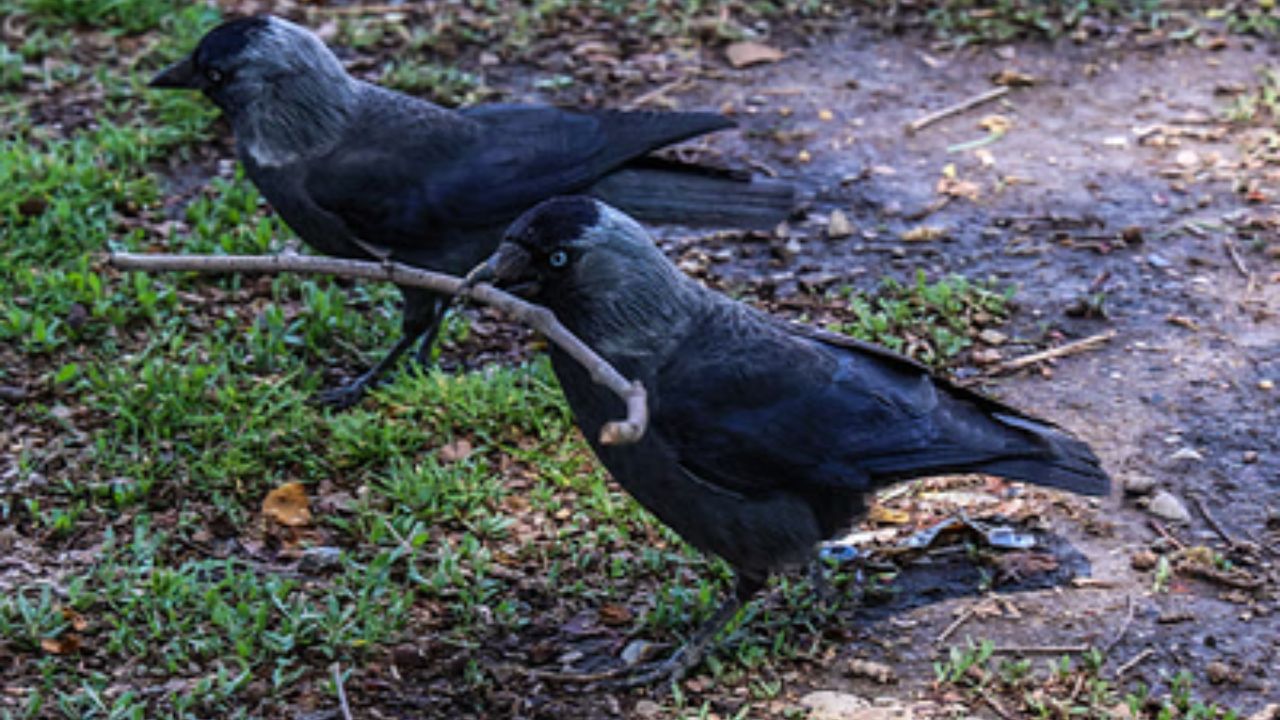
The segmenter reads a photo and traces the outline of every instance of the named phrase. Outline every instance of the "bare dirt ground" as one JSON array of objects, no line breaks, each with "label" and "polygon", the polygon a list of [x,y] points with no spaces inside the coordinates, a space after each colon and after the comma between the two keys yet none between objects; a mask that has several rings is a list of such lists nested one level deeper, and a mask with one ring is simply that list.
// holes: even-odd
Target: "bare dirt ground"
[{"label": "bare dirt ground", "polygon": [[[814,35],[780,29],[771,42],[786,51],[782,60],[734,70],[705,48],[687,76],[679,62],[640,83],[578,82],[561,91],[536,86],[528,68],[460,59],[511,100],[619,105],[644,97],[649,105],[722,110],[739,118],[742,129],[694,142],[682,153],[795,181],[809,200],[809,213],[782,232],[743,235],[660,229],[657,236],[688,271],[773,309],[820,322],[839,320],[839,301],[824,293],[846,284],[872,290],[885,275],[909,281],[919,269],[933,279],[952,272],[1018,288],[1012,323],[962,357],[955,375],[1087,438],[1118,481],[1111,497],[1096,502],[970,480],[922,486],[884,502],[889,511],[916,510],[945,495],[985,516],[1005,514],[1042,541],[1034,553],[990,553],[954,542],[946,553],[902,566],[890,586],[824,615],[790,605],[777,587],[724,642],[717,662],[778,626],[805,652],[770,659],[726,681],[704,666],[682,688],[683,704],[648,689],[616,692],[545,682],[522,672],[531,666],[554,671],[559,658],[577,654],[577,665],[611,664],[630,639],[627,628],[600,622],[594,597],[549,590],[535,573],[510,571],[502,579],[537,618],[513,630],[478,627],[474,644],[444,638],[445,608],[417,608],[402,645],[380,653],[347,684],[358,717],[798,717],[806,700],[823,691],[878,701],[878,706],[816,717],[1026,716],[934,679],[949,646],[985,640],[1043,665],[1087,646],[1105,651],[1101,676],[1126,689],[1139,682],[1165,693],[1179,670],[1194,676],[1197,696],[1259,716],[1280,692],[1280,268],[1280,152],[1270,145],[1275,118],[1229,123],[1225,109],[1260,86],[1259,68],[1275,64],[1275,45],[1234,35],[1211,43],[1140,42],[1130,36],[1081,44],[1033,42],[940,51],[926,37],[872,31],[846,19]],[[500,324],[490,312],[474,312],[470,340],[444,350],[446,369],[528,356],[527,333]],[[217,172],[228,173],[231,150],[225,131],[168,180],[163,194],[175,208]],[[1005,96],[908,134],[907,122],[990,89],[998,73],[1019,82]],[[1013,358],[1107,332],[1115,335],[1089,349],[996,378],[990,370]],[[629,581],[638,609],[668,577]],[[312,719],[340,717],[327,695],[316,691],[311,715]],[[45,574],[72,556],[33,552]],[[375,60],[349,51],[357,72],[373,73]],[[527,55],[554,67],[558,61],[534,47]],[[611,582],[592,567],[590,582]],[[894,526],[882,516],[867,527]]]},{"label": "bare dirt ground", "polygon": [[[1252,711],[1280,697],[1280,622],[1276,564],[1280,477],[1280,269],[1275,250],[1273,180],[1247,151],[1253,130],[1221,122],[1232,91],[1256,83],[1258,67],[1275,62],[1275,47],[1235,39],[1214,51],[1185,46],[1111,49],[1025,44],[933,55],[924,45],[849,29],[771,64],[700,86],[682,106],[726,106],[742,111],[756,134],[799,138],[791,143],[751,143],[781,174],[811,185],[815,195],[813,219],[794,228],[802,248],[789,264],[768,253],[711,266],[709,273],[727,282],[773,274],[781,295],[793,291],[796,278],[819,273],[854,283],[919,267],[1017,283],[1020,307],[1014,339],[1035,341],[1052,332],[1073,339],[1113,330],[1115,338],[1098,348],[990,386],[997,395],[1069,427],[1091,442],[1119,483],[1168,490],[1190,514],[1186,524],[1159,519],[1142,507],[1151,496],[1116,490],[1088,523],[1059,517],[1052,523],[1090,559],[1092,580],[1077,587],[1011,595],[1015,608],[969,617],[950,637],[992,638],[1000,646],[1111,645],[1110,669],[1143,655],[1125,676],[1159,687],[1178,666],[1213,680],[1206,696]],[[906,685],[893,695],[931,680],[936,639],[951,622],[981,602],[973,597],[932,604],[858,627],[864,639],[878,637]],[[1154,593],[1151,568],[1135,569],[1151,546],[1209,546],[1234,559],[1249,580],[1176,576],[1166,592]],[[1031,75],[1037,84],[909,135],[906,123],[989,88],[989,78],[1003,70]],[[1010,125],[1007,134],[975,151],[947,150],[986,135],[978,121],[996,113]],[[825,238],[825,217],[836,208],[847,214],[856,232],[842,240]],[[932,212],[948,165],[963,194]],[[838,669],[809,677],[814,688],[848,689],[851,681]],[[902,234],[920,226],[936,229],[939,239],[904,243]],[[1259,234],[1271,253],[1241,249]],[[1102,312],[1088,311],[1088,299],[1105,293]],[[868,645],[854,641],[841,654],[862,655]],[[865,681],[856,690],[885,695]]]}]

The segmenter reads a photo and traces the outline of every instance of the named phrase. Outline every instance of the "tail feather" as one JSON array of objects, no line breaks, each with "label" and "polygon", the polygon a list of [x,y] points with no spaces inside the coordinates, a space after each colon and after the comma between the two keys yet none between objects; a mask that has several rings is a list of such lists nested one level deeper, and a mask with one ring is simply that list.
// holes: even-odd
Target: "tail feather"
[{"label": "tail feather", "polygon": [[753,229],[769,229],[791,216],[797,206],[795,188],[790,183],[759,178],[747,179],[718,171],[699,171],[695,168],[628,167],[611,174],[591,188],[591,194],[645,222],[703,227],[735,227]]},{"label": "tail feather", "polygon": [[1062,489],[1085,495],[1108,495],[1112,486],[1108,474],[1103,470],[1099,459],[1087,444],[1068,435],[1056,427],[1026,417],[994,412],[992,418],[1031,440],[1040,451],[1032,455],[1003,458],[984,463],[978,469],[986,473],[1043,486]]}]

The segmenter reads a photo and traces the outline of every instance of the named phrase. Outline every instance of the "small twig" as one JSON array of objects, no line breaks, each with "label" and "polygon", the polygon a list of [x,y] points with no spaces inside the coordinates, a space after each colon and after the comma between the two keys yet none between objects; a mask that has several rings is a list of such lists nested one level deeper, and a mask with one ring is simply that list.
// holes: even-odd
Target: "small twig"
[{"label": "small twig", "polygon": [[1184,550],[1187,546],[1176,537],[1157,520],[1150,518],[1148,520],[1150,526],[1167,541],[1174,545],[1175,549],[1180,550]]},{"label": "small twig", "polygon": [[1228,533],[1225,529],[1211,513],[1202,498],[1198,495],[1194,494],[1190,496],[1193,503],[1204,518],[1209,526],[1232,548],[1238,547],[1239,543],[1233,536]]},{"label": "small twig", "polygon": [[[424,288],[452,296],[462,287],[462,279],[450,275],[414,268],[391,261],[375,262],[290,254],[255,256],[186,256],[159,254],[111,253],[107,259],[116,268],[155,271],[192,271],[208,273],[244,272],[317,274],[391,282],[397,285]],[[467,291],[470,297],[499,309],[539,331],[587,370],[594,381],[615,393],[627,404],[627,418],[606,423],[600,432],[600,443],[607,445],[635,443],[643,436],[648,424],[647,396],[642,384],[628,380],[559,322],[550,310],[524,301],[487,284],[477,284]]]},{"label": "small twig", "polygon": [[662,99],[671,100],[665,96],[672,92],[687,90],[695,86],[694,76],[690,74],[683,74],[677,79],[650,90],[625,103],[622,107],[628,110],[640,108]]},{"label": "small twig", "polygon": [[1223,242],[1234,265],[1238,272],[1246,279],[1252,279],[1252,274],[1240,255],[1235,243],[1230,236],[1224,237]]},{"label": "small twig", "polygon": [[1050,654],[1054,655],[1069,654],[1078,654],[1086,652],[1090,649],[1090,645],[1064,645],[1060,646],[1046,645],[1044,646],[1018,646],[996,647],[991,650],[992,654],[1021,654],[1025,655],[1036,654]]},{"label": "small twig", "polygon": [[1133,598],[1129,594],[1126,598],[1127,611],[1126,616],[1117,634],[1106,644],[1102,650],[1103,656],[1109,656],[1112,650],[1123,640],[1129,629],[1135,616]]},{"label": "small twig", "polygon": [[971,619],[975,614],[974,608],[968,608],[962,613],[939,634],[935,640],[935,644],[940,644],[944,642],[964,623]]},{"label": "small twig", "polygon": [[1154,654],[1154,650],[1148,647],[1126,662],[1117,668],[1115,674],[1117,678],[1121,677],[1134,667]]},{"label": "small twig", "polygon": [[350,709],[344,687],[342,677],[341,669],[339,663],[336,662],[331,665],[331,671],[337,694],[343,719],[346,720],[353,720],[353,716]]},{"label": "small twig", "polygon": [[1011,90],[1008,86],[1002,86],[984,92],[924,116],[908,124],[906,130],[908,134],[913,134],[934,123],[1004,96]]},{"label": "small twig", "polygon": [[1037,363],[1067,356],[1091,350],[1111,340],[1117,335],[1117,331],[1114,329],[1046,350],[1033,353],[997,364],[987,371],[987,375],[995,375],[1013,372]]},{"label": "small twig", "polygon": [[985,690],[979,690],[979,697],[1000,717],[1004,720],[1015,720],[1014,716],[1007,711],[992,697]]}]

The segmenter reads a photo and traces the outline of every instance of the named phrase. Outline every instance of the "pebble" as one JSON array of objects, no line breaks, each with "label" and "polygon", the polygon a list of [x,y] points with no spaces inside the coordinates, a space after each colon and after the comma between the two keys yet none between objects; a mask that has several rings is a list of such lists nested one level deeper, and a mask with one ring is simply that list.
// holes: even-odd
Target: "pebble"
[{"label": "pebble", "polygon": [[1131,558],[1131,565],[1135,570],[1144,571],[1152,569],[1157,565],[1158,561],[1157,555],[1149,550],[1135,552]]},{"label": "pebble", "polygon": [[1204,456],[1194,448],[1184,447],[1171,454],[1171,459],[1175,461],[1187,460],[1196,461],[1204,461]]},{"label": "pebble", "polygon": [[1215,661],[1209,663],[1206,667],[1206,673],[1211,683],[1216,684],[1220,684],[1232,679],[1232,674],[1230,668],[1224,663],[1219,661]]},{"label": "pebble", "polygon": [[1160,490],[1152,498],[1147,508],[1150,513],[1160,518],[1177,523],[1187,523],[1191,522],[1191,516],[1184,503],[1176,496],[1165,490]]},{"label": "pebble", "polygon": [[637,702],[633,710],[633,716],[641,718],[654,718],[659,717],[662,712],[662,707],[657,702],[647,699],[643,699]]},{"label": "pebble", "polygon": [[1007,335],[997,330],[988,328],[981,331],[978,336],[979,340],[986,344],[996,346],[1004,344],[1009,339]]},{"label": "pebble", "polygon": [[1242,457],[1242,462],[1246,464],[1251,464],[1256,463],[1259,459],[1259,452],[1252,450],[1243,452]]},{"label": "pebble", "polygon": [[800,699],[800,704],[810,710],[809,720],[847,720],[852,717],[855,712],[869,707],[869,703],[861,697],[848,693],[824,690],[809,693]]},{"label": "pebble", "polygon": [[851,236],[853,233],[853,227],[845,213],[839,210],[833,210],[828,221],[827,231],[828,237],[832,239],[839,239]]},{"label": "pebble", "polygon": [[1157,483],[1153,477],[1145,475],[1132,475],[1125,478],[1123,482],[1124,490],[1127,494],[1137,496],[1150,494],[1155,490]]}]

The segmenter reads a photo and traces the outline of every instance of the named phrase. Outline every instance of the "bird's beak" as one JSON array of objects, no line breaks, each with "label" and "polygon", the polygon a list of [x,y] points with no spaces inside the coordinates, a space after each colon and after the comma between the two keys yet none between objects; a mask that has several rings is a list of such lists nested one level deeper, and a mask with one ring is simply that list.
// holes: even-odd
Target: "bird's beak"
[{"label": "bird's beak", "polygon": [[531,258],[528,252],[514,242],[504,242],[489,259],[471,271],[463,281],[463,290],[480,283],[489,283],[498,288],[508,290],[518,295],[527,296],[536,292],[538,285],[536,276],[531,272]]},{"label": "bird's beak", "polygon": [[162,71],[151,80],[148,87],[171,89],[201,89],[201,79],[195,67],[192,57],[188,56]]}]

